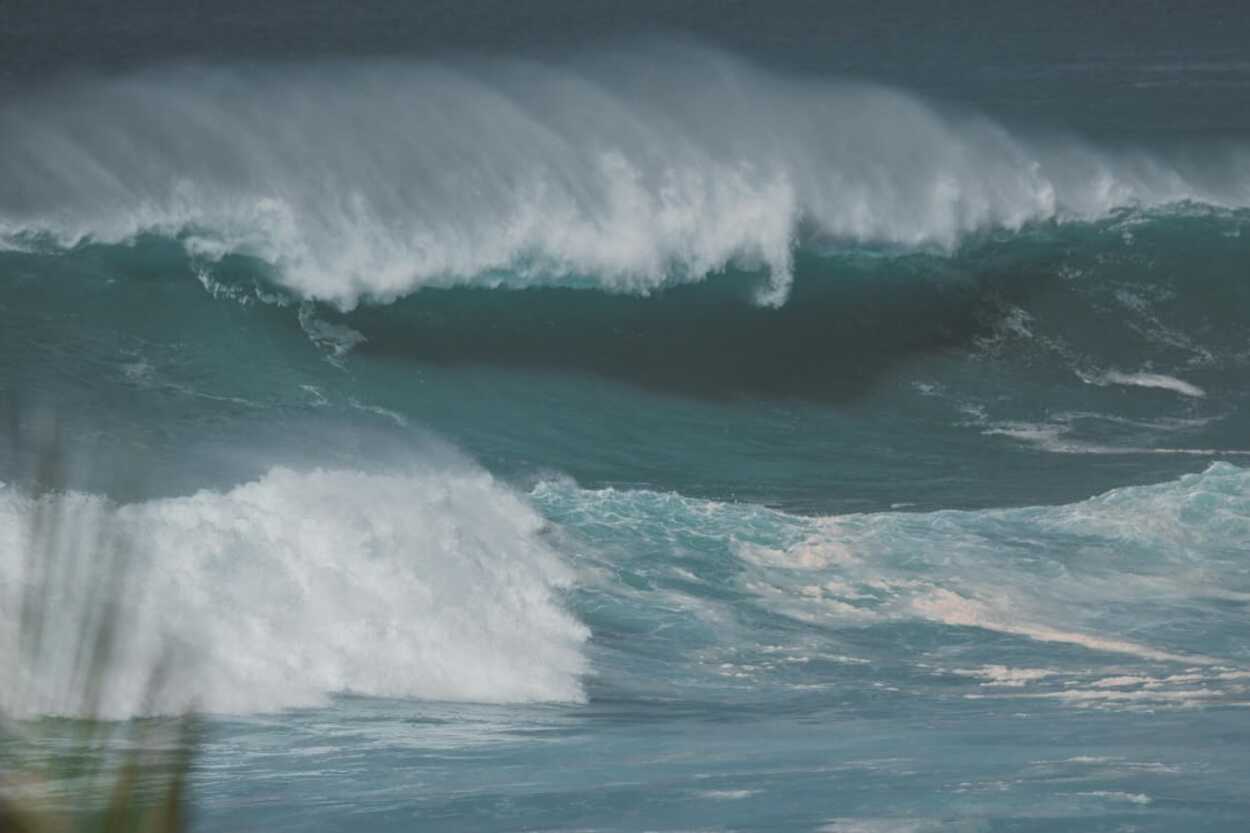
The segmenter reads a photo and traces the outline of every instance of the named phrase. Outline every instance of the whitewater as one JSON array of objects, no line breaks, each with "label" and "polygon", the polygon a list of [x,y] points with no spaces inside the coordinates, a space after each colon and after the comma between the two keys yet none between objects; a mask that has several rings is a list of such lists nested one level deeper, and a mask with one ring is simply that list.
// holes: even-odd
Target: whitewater
[{"label": "whitewater", "polygon": [[[1246,62],[1212,45],[1203,60],[1014,63],[972,48],[901,80],[870,55],[835,54],[771,15],[761,32],[789,31],[776,52],[750,54],[680,37],[615,40],[595,48],[431,54],[364,48],[329,54],[233,54],[228,39],[190,57],[41,72],[35,57],[0,78],[0,669],[1,762],[52,757],[91,715],[138,730],[194,710],[203,737],[191,778],[195,830],[822,831],[829,833],[1241,831],[1250,812],[1245,783],[1250,673],[1250,282],[1250,130],[1235,113]],[[109,663],[98,668],[85,637],[109,621]],[[1124,99],[1097,105],[1072,77],[1120,90]],[[1160,102],[1208,121],[1159,127]],[[269,26],[261,9],[229,25]]]},{"label": "whitewater", "polygon": [[1,210],[4,245],[118,243],[149,232],[178,238],[191,254],[212,263],[231,253],[253,256],[275,268],[275,282],[300,297],[351,308],[363,299],[384,303],[426,286],[567,284],[643,293],[736,267],[760,270],[759,302],[783,304],[793,279],[793,249],[802,238],[838,244],[953,249],[969,234],[1042,222],[1103,218],[1114,210],[1194,202],[1223,207],[1250,206],[1250,151],[1239,145],[1175,154],[1099,147],[1068,137],[1017,135],[984,116],[924,102],[902,92],[863,83],[801,81],[773,75],[709,49],[651,47],[560,65],[498,61],[442,65],[378,62],[277,69],[204,67],[142,74],[117,81],[56,87],[0,110],[6,142]]}]

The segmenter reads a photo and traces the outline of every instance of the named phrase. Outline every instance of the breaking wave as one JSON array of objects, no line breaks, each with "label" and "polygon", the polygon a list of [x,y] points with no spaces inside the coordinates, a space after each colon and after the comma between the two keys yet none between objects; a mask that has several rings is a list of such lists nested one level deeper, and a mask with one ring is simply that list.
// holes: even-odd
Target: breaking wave
[{"label": "breaking wave", "polygon": [[[335,693],[480,702],[581,701],[582,645],[589,632],[563,608],[560,596],[573,575],[542,539],[543,520],[526,504],[481,471],[422,471],[390,476],[351,471],[274,469],[259,480],[229,490],[120,506],[84,493],[34,498],[0,487],[0,664],[10,671],[0,679],[0,712],[12,716],[84,713],[118,717],[196,708],[210,712],[249,713],[318,705]],[[110,644],[91,649],[87,634],[111,633]],[[21,616],[42,609],[42,626]],[[24,662],[19,651],[35,652]]]},{"label": "breaking wave", "polygon": [[779,305],[790,291],[796,246],[803,242],[950,250],[969,234],[1047,221],[1096,218],[1122,207],[1149,207],[1188,201],[1231,207],[1250,206],[1250,153],[1232,146],[1154,152],[1096,147],[1072,137],[1024,135],[986,118],[869,84],[781,77],[718,52],[685,45],[651,45],[555,64],[479,60],[456,63],[344,62],[299,66],[166,68],[112,80],[46,89],[0,105],[0,246],[127,241],[144,232],[171,235],[208,264],[237,253],[270,264],[274,281],[298,296],[351,308],[362,300],[388,301],[425,286],[562,284],[642,294],[673,283],[693,281],[732,267],[758,273],[757,300]]}]

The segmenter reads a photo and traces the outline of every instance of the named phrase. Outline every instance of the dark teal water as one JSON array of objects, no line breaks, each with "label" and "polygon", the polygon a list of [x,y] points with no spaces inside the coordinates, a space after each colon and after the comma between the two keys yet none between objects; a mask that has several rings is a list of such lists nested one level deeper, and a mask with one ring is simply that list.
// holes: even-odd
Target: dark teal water
[{"label": "dark teal water", "polygon": [[[98,523],[123,535],[146,588],[122,615],[123,649],[104,687],[102,710],[119,719],[195,706],[210,715],[196,773],[196,827],[206,830],[819,830],[859,833],[954,831],[1241,831],[1246,819],[1250,485],[1250,138],[1245,121],[1250,64],[1237,8],[929,6],[607,8],[401,8],[366,3],[335,22],[312,7],[237,11],[229,8],[29,9],[0,34],[0,398],[18,438],[54,414],[70,461],[70,495],[39,498],[35,443],[23,439],[0,448],[0,653],[22,670],[0,685],[0,710],[22,720],[76,712],[77,623],[90,617],[95,578],[86,566],[63,579],[65,621],[35,662],[16,659],[16,602],[29,575],[30,525],[56,499],[70,509],[56,553],[75,559]],[[143,684],[163,649],[159,634],[185,659],[155,696]]]}]

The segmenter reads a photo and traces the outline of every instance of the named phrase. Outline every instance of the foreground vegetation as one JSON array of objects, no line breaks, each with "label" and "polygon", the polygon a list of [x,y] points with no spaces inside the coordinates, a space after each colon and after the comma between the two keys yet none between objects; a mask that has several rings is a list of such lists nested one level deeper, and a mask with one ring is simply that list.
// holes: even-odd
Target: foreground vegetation
[{"label": "foreground vegetation", "polygon": [[[0,618],[0,646],[7,645],[17,667],[3,670],[9,677],[0,696],[0,833],[68,833],[85,830],[112,833],[174,833],[188,829],[189,779],[198,745],[199,726],[193,714],[126,720],[105,720],[100,707],[127,638],[121,616],[144,578],[132,572],[125,536],[106,507],[71,498],[64,443],[55,420],[34,418],[0,402],[0,412],[8,411],[9,464],[14,467],[25,461],[25,471],[7,473],[9,500],[20,490],[25,511],[17,514],[22,528],[12,531],[20,552],[0,553],[0,557],[16,560],[0,575]],[[178,664],[163,660],[147,671],[146,691],[154,694]],[[162,655],[173,660],[172,648]]]}]

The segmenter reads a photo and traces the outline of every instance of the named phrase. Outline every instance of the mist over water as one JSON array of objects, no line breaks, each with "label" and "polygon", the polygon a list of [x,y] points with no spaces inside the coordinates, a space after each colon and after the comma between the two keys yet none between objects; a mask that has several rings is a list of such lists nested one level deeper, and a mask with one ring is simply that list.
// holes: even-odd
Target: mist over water
[{"label": "mist over water", "polygon": [[1119,208],[1148,208],[1187,201],[1235,208],[1250,204],[1250,157],[1243,146],[1196,147],[1180,153],[1103,149],[1071,137],[1018,134],[978,114],[930,104],[905,93],[871,84],[784,78],[708,48],[652,44],[560,64],[500,60],[451,63],[337,62],[301,67],[198,67],[142,73],[111,82],[54,86],[0,110],[6,140],[0,217],[9,247],[45,238],[70,247],[85,241],[124,242],[144,232],[169,235],[209,263],[229,254],[253,255],[275,268],[274,280],[295,294],[349,308],[363,299],[385,302],[427,286],[561,284],[643,294],[736,267],[759,270],[758,302],[783,304],[793,283],[794,249],[806,242],[951,251],[969,234],[1044,222],[1098,219]]}]

